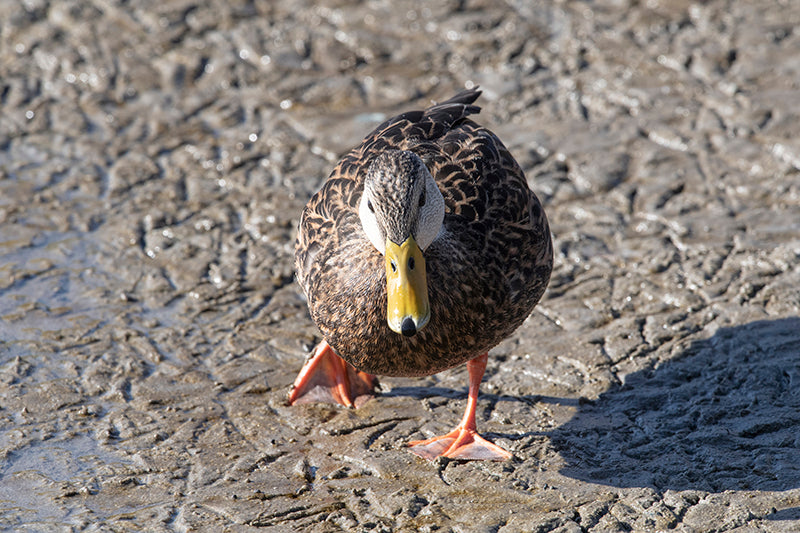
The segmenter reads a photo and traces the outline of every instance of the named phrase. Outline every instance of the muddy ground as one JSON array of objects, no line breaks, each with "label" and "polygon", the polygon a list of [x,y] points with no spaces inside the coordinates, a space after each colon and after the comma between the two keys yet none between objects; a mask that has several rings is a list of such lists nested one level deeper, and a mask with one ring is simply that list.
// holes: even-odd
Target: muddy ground
[{"label": "muddy ground", "polygon": [[[456,1],[418,3],[406,0],[351,2],[29,0],[0,2],[0,528],[23,531],[602,531],[800,531],[800,3],[793,1]],[[300,210],[343,152],[389,114],[430,104],[473,84],[483,87],[481,122],[495,130],[515,154],[547,209],[556,245],[556,267],[547,294],[525,325],[492,352],[479,403],[478,426],[515,456],[508,463],[426,462],[405,450],[405,442],[449,430],[461,417],[467,392],[464,367],[423,379],[382,379],[382,395],[356,410],[320,405],[286,407],[288,386],[318,337],[292,275],[293,240]]]}]

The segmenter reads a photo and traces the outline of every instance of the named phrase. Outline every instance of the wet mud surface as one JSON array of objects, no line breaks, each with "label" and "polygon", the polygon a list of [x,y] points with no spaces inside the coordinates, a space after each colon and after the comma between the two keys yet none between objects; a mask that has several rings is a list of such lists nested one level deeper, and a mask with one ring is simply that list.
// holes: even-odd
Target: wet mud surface
[{"label": "wet mud surface", "polygon": [[[800,6],[795,2],[442,2],[434,5],[411,2],[145,2],[25,0],[0,6],[0,530],[212,531],[795,531],[800,529],[800,251]],[[449,430],[461,417],[466,397],[466,368],[418,379],[382,378],[382,394],[356,411],[325,405],[285,406],[287,390],[318,336],[292,275],[293,240],[300,210],[341,154],[388,114],[429,104],[477,83],[484,89],[480,122],[494,129],[515,154],[546,208],[555,239],[556,265],[548,293],[523,327],[491,353],[479,404],[478,427],[515,456],[506,463],[427,462],[408,453],[403,444]]]}]

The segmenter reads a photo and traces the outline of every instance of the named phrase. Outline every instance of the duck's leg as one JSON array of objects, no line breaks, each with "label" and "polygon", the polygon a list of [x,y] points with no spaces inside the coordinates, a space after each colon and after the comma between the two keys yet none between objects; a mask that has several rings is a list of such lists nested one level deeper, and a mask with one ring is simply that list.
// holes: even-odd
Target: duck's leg
[{"label": "duck's leg", "polygon": [[421,441],[413,441],[409,443],[412,453],[429,460],[442,456],[455,459],[474,460],[493,460],[497,461],[510,459],[511,454],[505,450],[481,437],[476,430],[476,409],[480,383],[484,374],[488,358],[488,352],[468,362],[469,384],[468,400],[465,413],[459,425],[448,434]]},{"label": "duck's leg", "polygon": [[373,396],[374,390],[377,383],[375,376],[359,371],[336,354],[327,342],[323,339],[317,347],[313,356],[306,361],[295,381],[290,392],[288,400],[290,405],[315,402],[332,403],[337,403],[347,407],[357,407]]}]

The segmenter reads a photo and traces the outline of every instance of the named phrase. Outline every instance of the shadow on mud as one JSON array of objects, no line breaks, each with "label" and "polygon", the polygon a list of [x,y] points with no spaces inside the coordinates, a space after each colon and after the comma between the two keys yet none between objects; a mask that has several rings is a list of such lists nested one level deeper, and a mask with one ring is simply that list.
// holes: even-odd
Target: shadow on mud
[{"label": "shadow on mud", "polygon": [[778,521],[789,520],[800,520],[800,507],[792,507],[784,509],[780,510],[777,510],[770,514],[765,517],[768,520]]},{"label": "shadow on mud", "polygon": [[710,339],[694,342],[679,356],[652,369],[645,370],[629,375],[624,385],[601,395],[596,401],[581,406],[572,420],[551,433],[554,444],[567,463],[560,473],[579,480],[621,487],[651,487],[661,490],[786,490],[800,487],[800,322],[800,317],[772,321],[759,321],[720,330]]}]

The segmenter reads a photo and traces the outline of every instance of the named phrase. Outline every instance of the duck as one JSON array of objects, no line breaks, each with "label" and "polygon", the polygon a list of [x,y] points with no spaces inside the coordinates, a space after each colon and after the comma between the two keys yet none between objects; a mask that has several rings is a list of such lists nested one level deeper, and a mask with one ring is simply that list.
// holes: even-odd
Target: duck
[{"label": "duck", "polygon": [[340,160],[318,192],[311,197],[301,214],[295,248],[296,279],[305,294],[310,314],[323,337],[302,368],[289,392],[288,403],[328,402],[353,407],[375,395],[377,376],[426,377],[466,363],[468,374],[467,404],[461,422],[449,433],[407,443],[412,453],[429,460],[439,457],[462,460],[508,460],[512,454],[478,434],[476,423],[478,397],[490,350],[514,332],[524,322],[545,292],[553,266],[553,244],[546,213],[516,160],[496,135],[470,118],[481,111],[474,103],[482,93],[476,86],[424,109],[405,112],[383,122]]}]

